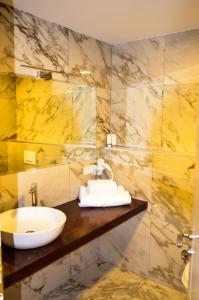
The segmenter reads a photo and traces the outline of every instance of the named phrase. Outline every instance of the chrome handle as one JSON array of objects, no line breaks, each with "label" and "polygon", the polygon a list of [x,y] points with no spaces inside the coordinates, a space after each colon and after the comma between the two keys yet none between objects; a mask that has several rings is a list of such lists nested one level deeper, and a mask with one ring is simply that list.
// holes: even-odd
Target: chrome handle
[{"label": "chrome handle", "polygon": [[182,246],[183,248],[183,234],[177,234],[177,247],[181,248]]},{"label": "chrome handle", "polygon": [[[196,236],[195,234],[194,236],[190,230],[186,230],[188,231],[184,231],[184,232],[177,235],[177,246],[179,247],[183,247],[183,239],[186,238],[190,240],[193,240],[191,239],[196,238]],[[197,235],[198,239],[199,237],[199,235]]]},{"label": "chrome handle", "polygon": [[186,238],[190,239],[188,240],[199,239],[199,235],[189,234],[191,235],[186,236]]},{"label": "chrome handle", "polygon": [[179,247],[183,247],[183,239],[185,238],[191,240],[195,239],[199,239],[199,235],[195,235],[189,230],[185,231],[184,232],[177,235],[177,246]]}]

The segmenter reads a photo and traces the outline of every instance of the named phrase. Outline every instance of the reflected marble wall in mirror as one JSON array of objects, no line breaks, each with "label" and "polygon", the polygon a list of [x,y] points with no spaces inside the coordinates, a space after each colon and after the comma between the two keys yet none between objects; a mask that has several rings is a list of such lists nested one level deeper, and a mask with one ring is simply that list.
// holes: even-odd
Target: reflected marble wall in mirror
[{"label": "reflected marble wall in mirror", "polygon": [[[75,157],[84,159],[89,158],[95,158],[96,132],[96,92],[95,88],[58,81],[42,79],[37,79],[29,77],[4,74],[0,74],[0,118],[1,122],[0,127],[0,174],[11,173],[35,167],[43,167],[55,164],[62,164],[69,160],[75,160]],[[30,164],[24,164],[24,150],[29,150],[35,152],[36,158],[36,165]]]}]

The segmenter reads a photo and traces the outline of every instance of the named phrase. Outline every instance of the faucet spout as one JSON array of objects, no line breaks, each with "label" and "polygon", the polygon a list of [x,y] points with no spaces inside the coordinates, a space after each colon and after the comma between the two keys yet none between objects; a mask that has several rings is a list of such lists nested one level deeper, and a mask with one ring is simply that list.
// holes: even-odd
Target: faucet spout
[{"label": "faucet spout", "polygon": [[37,206],[38,204],[38,196],[37,187],[37,183],[32,183],[31,186],[29,193],[31,194],[32,204],[32,206]]}]

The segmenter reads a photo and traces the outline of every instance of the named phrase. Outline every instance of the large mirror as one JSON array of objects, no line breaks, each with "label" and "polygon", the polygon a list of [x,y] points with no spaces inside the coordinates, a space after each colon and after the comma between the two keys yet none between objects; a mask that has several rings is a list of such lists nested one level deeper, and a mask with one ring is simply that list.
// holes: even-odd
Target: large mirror
[{"label": "large mirror", "polygon": [[56,164],[63,163],[71,157],[74,157],[74,151],[79,157],[85,148],[88,152],[92,152],[96,144],[96,88],[43,78],[33,78],[25,76],[16,76],[12,74],[0,74],[0,174],[12,173],[33,167],[41,167]]}]

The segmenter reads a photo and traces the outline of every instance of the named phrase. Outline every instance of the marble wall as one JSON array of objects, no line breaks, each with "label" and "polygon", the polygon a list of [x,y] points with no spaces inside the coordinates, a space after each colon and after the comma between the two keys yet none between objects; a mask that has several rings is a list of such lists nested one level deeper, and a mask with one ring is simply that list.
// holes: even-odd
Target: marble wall
[{"label": "marble wall", "polygon": [[1,121],[0,134],[0,140],[2,141],[11,139],[16,137],[16,101],[15,94],[16,86],[14,77],[0,75],[0,117]]},{"label": "marble wall", "polygon": [[[94,261],[109,262],[122,268],[163,282],[178,289],[183,289],[180,280],[183,264],[180,258],[180,250],[175,246],[176,234],[185,227],[190,226],[194,180],[195,156],[195,144],[199,75],[199,31],[195,30],[171,35],[138,41],[113,47],[104,43],[28,14],[0,4],[0,31],[8,32],[5,45],[0,46],[0,60],[2,70],[6,72],[14,67],[14,71],[20,71],[23,64],[55,70],[69,72],[68,80],[72,83],[83,84],[96,89],[97,100],[96,143],[99,148],[105,145],[106,135],[110,130],[117,135],[117,148],[104,150],[104,157],[112,166],[117,183],[125,186],[135,198],[146,200],[149,204],[148,211],[127,222],[106,234],[91,246],[92,251],[87,248],[85,253],[94,251]],[[30,201],[28,193],[28,184],[38,179],[40,194],[47,205],[53,205],[74,199],[78,195],[79,186],[89,178],[82,176],[82,167],[92,162],[87,155],[87,159],[69,163],[63,166],[57,166],[47,169],[24,172],[12,176],[13,186],[8,185],[8,177],[1,176],[1,188],[2,210],[7,209],[7,202],[12,207],[16,206],[18,194],[22,203]],[[51,268],[57,268],[53,265],[29,278],[22,283],[30,294],[33,293],[35,299],[41,295],[44,289],[43,278],[50,276]],[[73,274],[85,268],[84,262],[90,260],[80,256],[79,263],[68,263],[68,258],[63,258],[64,266],[70,264]],[[44,183],[54,186],[57,179],[62,189],[54,202],[57,191],[55,187],[54,194],[44,188]],[[68,269],[64,267],[62,281],[68,278]],[[56,151],[65,151],[69,158],[72,154],[66,149]],[[14,53],[8,49],[13,49],[13,40],[15,44]],[[83,75],[80,71],[90,72]]]},{"label": "marble wall", "polygon": [[[17,134],[18,140],[27,141],[37,141],[48,143],[74,143],[95,144],[99,147],[103,147],[106,142],[106,135],[110,130],[110,101],[112,50],[111,46],[107,44],[84,35],[77,33],[64,27],[44,20],[6,5],[0,1],[0,30],[5,38],[0,49],[0,71],[4,74],[16,72],[23,74],[27,72],[23,65],[70,73],[67,75],[53,73],[54,81],[34,80],[22,78],[17,80],[16,85],[17,102],[9,101],[10,104],[8,113],[12,122],[9,126],[9,137],[13,137]],[[17,113],[11,115],[11,110],[14,104],[17,109]],[[4,173],[6,168],[4,159],[2,164]],[[11,84],[3,85],[7,88],[11,88]],[[2,158],[9,155],[5,153],[2,153]],[[3,150],[7,149],[7,144],[2,147]],[[14,164],[11,169],[16,170]],[[75,152],[79,152],[79,146]],[[86,74],[81,73],[86,70]],[[92,114],[87,114],[89,110]],[[5,133],[0,133],[0,137]],[[85,148],[85,152],[90,153]],[[92,159],[93,155],[88,158]]]},{"label": "marble wall", "polygon": [[104,157],[109,160],[113,167],[116,181],[124,186],[132,193],[133,197],[146,200],[149,204],[148,212],[108,233],[100,239],[100,252],[102,260],[116,264],[126,269],[162,282],[175,288],[182,289],[181,276],[184,266],[180,256],[180,250],[176,246],[176,235],[185,228],[190,227],[191,223],[194,181],[197,111],[199,91],[199,81],[198,77],[199,67],[199,29],[186,32],[174,34],[158,38],[138,41],[113,47],[112,70],[111,111],[111,131],[117,134],[117,145],[114,149],[105,151]]},{"label": "marble wall", "polygon": [[[46,295],[50,292],[55,290],[59,286],[67,283],[67,289],[64,291],[67,296],[70,289],[74,288],[73,284],[75,281],[77,286],[80,277],[89,280],[89,277],[93,279],[96,275],[96,271],[98,268],[98,260],[99,254],[98,239],[85,245],[70,254],[63,257],[50,265],[35,273],[31,276],[9,288],[5,290],[5,300],[15,299],[16,300],[29,300],[27,299],[41,300]],[[89,272],[88,276],[84,277],[85,273],[89,267]]]},{"label": "marble wall", "polygon": [[[33,101],[33,89],[38,88],[39,82],[21,79],[20,88],[25,87],[23,95],[18,95],[17,108],[24,108],[20,112],[25,113],[26,119],[22,125],[20,113],[16,118],[18,135],[24,140],[34,139],[31,133],[32,126],[37,132],[37,140],[41,139],[40,130],[46,131],[46,143],[53,142],[53,136],[47,135],[50,125],[56,131],[59,123],[63,124],[62,129],[72,124],[60,115],[63,108],[63,100],[57,108],[54,102],[59,87],[62,91],[61,100],[70,99],[74,102],[74,109],[72,114],[70,103],[64,110],[67,116],[72,115],[73,120],[79,118],[79,124],[74,124],[71,129],[72,134],[71,144],[66,145],[52,145],[32,142],[20,143],[7,142],[4,146],[11,159],[6,166],[10,173],[24,167],[22,154],[25,149],[39,151],[42,146],[45,154],[44,160],[39,163],[41,169],[29,170],[15,174],[1,176],[0,197],[0,211],[30,203],[29,187],[32,182],[37,182],[39,198],[45,205],[54,206],[77,198],[80,185],[85,183],[91,177],[82,175],[84,166],[95,163],[96,155],[96,148],[92,145],[96,143],[98,148],[105,145],[106,134],[110,129],[111,48],[109,45],[73,31],[59,25],[54,24],[0,3],[0,31],[6,35],[5,43],[0,45],[0,72],[6,73],[10,72],[23,73],[25,69],[21,65],[44,68],[56,71],[69,72],[70,76],[55,76],[57,81],[53,83],[53,97],[48,97],[48,93],[42,94],[42,103]],[[94,242],[60,260],[50,266],[28,278],[14,287],[14,298],[18,295],[20,299],[39,299],[43,295],[71,278],[75,278],[80,271],[98,261],[99,255],[99,241]],[[75,91],[75,97],[71,98],[68,91],[64,94],[63,90],[66,86],[65,82],[70,82],[71,88],[73,83],[84,85]],[[58,116],[52,125],[52,119],[46,121],[49,126],[44,124],[46,120],[37,118],[42,109],[48,114]],[[87,102],[88,90],[94,91],[96,99],[95,103],[91,101]],[[73,141],[80,137],[83,143],[91,144],[84,147],[80,144],[72,145]],[[66,141],[63,129],[59,132],[60,142]],[[95,113],[95,121],[88,119],[90,109]],[[52,104],[49,112],[45,106],[48,101]],[[45,168],[49,163],[62,165]],[[23,128],[30,133],[26,137]],[[49,93],[48,82],[44,82]],[[87,71],[87,74],[81,74],[81,71]],[[85,127],[86,122],[89,121],[89,126]],[[19,159],[15,158],[19,154]]]},{"label": "marble wall", "polygon": [[16,113],[17,117],[17,140],[20,141],[38,142],[60,144],[96,144],[96,93],[95,89],[88,86],[82,86],[68,83],[42,79],[22,78],[18,77],[16,81],[16,97],[17,109]]}]

